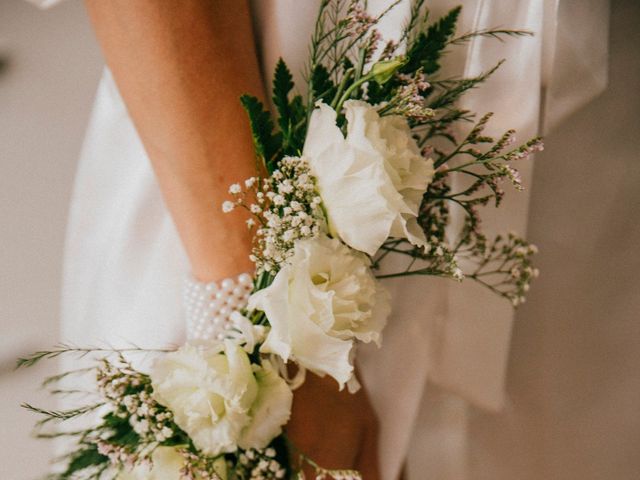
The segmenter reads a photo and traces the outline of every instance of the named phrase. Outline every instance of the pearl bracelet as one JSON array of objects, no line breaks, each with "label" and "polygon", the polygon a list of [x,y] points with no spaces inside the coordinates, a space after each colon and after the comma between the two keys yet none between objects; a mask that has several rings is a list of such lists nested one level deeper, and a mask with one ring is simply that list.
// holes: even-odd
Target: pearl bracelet
[{"label": "pearl bracelet", "polygon": [[187,341],[192,342],[200,342],[214,340],[223,340],[227,335],[227,331],[233,327],[232,313],[246,307],[253,285],[253,280],[251,274],[243,273],[235,277],[225,279],[219,282],[206,283],[197,281],[191,277],[185,279],[183,293],[183,299],[186,317]]}]

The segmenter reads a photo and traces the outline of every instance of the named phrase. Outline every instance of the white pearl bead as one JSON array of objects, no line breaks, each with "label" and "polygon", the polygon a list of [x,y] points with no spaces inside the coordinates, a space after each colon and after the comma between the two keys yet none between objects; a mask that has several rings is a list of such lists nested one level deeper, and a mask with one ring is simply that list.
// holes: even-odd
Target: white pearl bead
[{"label": "white pearl bead", "polygon": [[236,297],[241,298],[244,296],[245,292],[245,290],[242,286],[238,285],[233,289],[232,294]]},{"label": "white pearl bead", "polygon": [[183,290],[183,303],[186,316],[187,336],[189,340],[206,340],[215,338],[219,340],[226,338],[227,332],[233,336],[233,332],[228,331],[233,328],[235,322],[230,319],[232,312],[239,310],[247,305],[249,295],[253,287],[253,277],[246,272],[236,277],[224,279],[220,282],[211,282],[206,284],[190,279],[186,279]]}]

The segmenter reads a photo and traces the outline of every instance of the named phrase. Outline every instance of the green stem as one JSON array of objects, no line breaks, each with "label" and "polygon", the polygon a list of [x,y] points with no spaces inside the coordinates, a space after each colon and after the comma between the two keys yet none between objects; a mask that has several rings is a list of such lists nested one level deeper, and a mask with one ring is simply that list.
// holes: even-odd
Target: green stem
[{"label": "green stem", "polygon": [[336,105],[344,90],[346,85],[350,78],[354,73],[354,69],[350,69],[344,74],[343,78],[338,87],[335,95],[331,103],[331,107],[335,109]]},{"label": "green stem", "polygon": [[344,102],[349,99],[352,93],[363,84],[367,82],[373,78],[373,74],[370,73],[356,81],[350,86],[346,90],[334,108],[336,112],[340,111]]},{"label": "green stem", "polygon": [[442,271],[429,268],[422,269],[410,271],[397,272],[389,274],[376,275],[377,280],[378,279],[397,278],[400,277],[418,275],[426,275],[437,276],[441,277],[446,276]]}]

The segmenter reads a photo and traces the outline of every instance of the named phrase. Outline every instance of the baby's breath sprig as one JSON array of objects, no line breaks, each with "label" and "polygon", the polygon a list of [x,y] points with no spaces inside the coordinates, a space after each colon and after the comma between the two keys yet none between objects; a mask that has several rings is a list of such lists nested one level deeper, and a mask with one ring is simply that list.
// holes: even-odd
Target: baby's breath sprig
[{"label": "baby's breath sprig", "polygon": [[[278,167],[269,178],[251,178],[246,181],[244,190],[239,184],[232,185],[229,190],[234,200],[223,203],[223,211],[230,212],[238,205],[246,209],[254,216],[247,221],[249,228],[255,228],[255,239],[251,258],[256,264],[258,274],[265,272],[275,274],[292,254],[295,241],[317,236],[324,226],[324,216],[321,205],[321,200],[316,190],[315,180],[311,174],[307,160],[299,157],[284,157],[280,162]],[[249,198],[255,199],[254,203],[248,203]]]},{"label": "baby's breath sprig", "polygon": [[[314,471],[314,476],[313,480],[363,480],[362,474],[359,471],[350,469],[329,469],[322,467],[306,456],[302,455],[302,462],[311,466]],[[304,471],[300,470],[297,474],[297,479],[302,480],[307,480]]]},{"label": "baby's breath sprig", "polygon": [[219,457],[210,457],[195,453],[185,448],[178,449],[178,451],[184,460],[184,464],[180,471],[180,480],[223,480],[221,476],[216,472],[216,467]]},{"label": "baby's breath sprig", "polygon": [[234,480],[276,480],[285,479],[288,470],[278,461],[276,449],[269,447],[265,449],[249,449],[239,453],[237,463],[233,472],[233,476]]},{"label": "baby's breath sprig", "polygon": [[537,247],[521,238],[514,233],[510,233],[505,236],[498,235],[491,243],[480,242],[467,252],[460,252],[460,256],[465,256],[475,265],[475,269],[468,273],[467,277],[476,281],[488,288],[495,293],[509,300],[515,307],[525,302],[525,296],[529,289],[531,281],[539,275],[538,269],[533,267],[532,258],[538,251]]},{"label": "baby's breath sprig", "polygon": [[121,356],[117,365],[105,359],[101,363],[97,373],[97,382],[99,391],[112,406],[114,415],[122,419],[126,419],[134,431],[144,443],[155,443],[159,444],[172,438],[177,433],[177,427],[173,421],[173,416],[172,412],[154,400],[152,396],[153,391],[150,378],[146,375],[136,371],[126,359]]}]

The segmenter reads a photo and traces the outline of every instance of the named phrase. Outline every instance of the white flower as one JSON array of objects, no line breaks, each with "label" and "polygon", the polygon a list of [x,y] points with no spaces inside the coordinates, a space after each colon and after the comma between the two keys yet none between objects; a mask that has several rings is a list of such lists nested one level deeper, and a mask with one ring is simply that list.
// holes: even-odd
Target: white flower
[{"label": "white flower", "polygon": [[[181,471],[185,463],[184,457],[173,447],[157,447],[152,454],[152,465],[141,465],[137,466],[130,471],[124,471],[118,474],[115,480],[175,480],[182,478]],[[224,457],[214,463],[214,468],[222,480],[227,478],[226,467]]]},{"label": "white flower", "polygon": [[174,480],[180,478],[180,471],[184,464],[184,458],[173,447],[157,447],[152,454],[152,462],[153,466],[141,465],[137,466],[131,471],[123,471],[117,476],[117,480]]},{"label": "white flower", "polygon": [[229,188],[229,193],[232,194],[239,194],[242,190],[240,184],[236,183],[233,183]]},{"label": "white flower", "polygon": [[348,123],[346,139],[336,124],[336,112],[328,106],[319,102],[311,117],[303,154],[309,161],[312,173],[316,178],[319,191],[327,211],[330,230],[353,248],[374,255],[383,242],[390,236],[406,238],[414,244],[422,246],[426,244],[425,236],[417,222],[418,211],[422,196],[433,176],[433,162],[422,157],[405,119],[400,116],[390,116],[380,117],[373,106],[361,101],[349,101],[344,103]]},{"label": "white flower", "polygon": [[258,393],[250,412],[252,419],[251,423],[246,427],[239,442],[239,446],[244,449],[255,448],[264,448],[281,432],[283,424],[287,422],[290,416],[293,395],[289,386],[279,375],[271,363],[265,362],[260,369],[255,370],[255,378],[258,385]]},{"label": "white flower", "polygon": [[235,343],[243,347],[246,352],[250,353],[254,351],[256,345],[264,340],[266,333],[266,327],[261,325],[255,325],[238,311],[231,312],[230,318],[234,328],[230,330],[227,334]]},{"label": "white flower", "polygon": [[275,374],[270,365],[260,366],[251,364],[246,352],[239,346],[230,341],[225,341],[224,350],[203,350],[187,345],[176,351],[165,355],[156,362],[150,375],[156,400],[173,411],[175,423],[184,430],[203,453],[213,456],[223,453],[236,451],[238,447],[245,448],[263,448],[280,433],[283,425],[288,421],[292,399],[292,393],[284,380]]},{"label": "white flower", "polygon": [[224,213],[228,213],[235,209],[235,205],[233,202],[229,201],[224,201],[222,205],[222,209]]},{"label": "white flower", "polygon": [[278,273],[270,286],[253,294],[249,300],[249,308],[263,310],[269,321],[271,328],[261,349],[264,352],[277,354],[287,361],[292,358],[308,369],[322,375],[327,374],[335,378],[342,386],[352,378],[351,351],[355,340],[378,343],[390,309],[388,294],[375,279],[369,268],[369,261],[363,254],[353,251],[336,239],[321,236],[316,238],[297,241],[290,261]]}]

